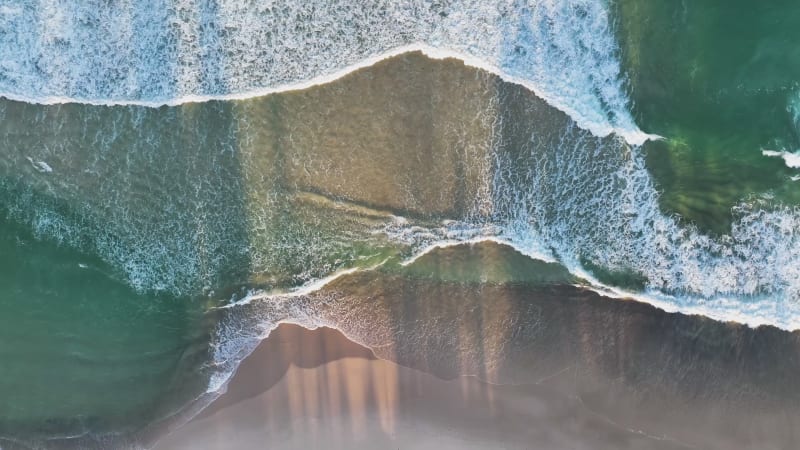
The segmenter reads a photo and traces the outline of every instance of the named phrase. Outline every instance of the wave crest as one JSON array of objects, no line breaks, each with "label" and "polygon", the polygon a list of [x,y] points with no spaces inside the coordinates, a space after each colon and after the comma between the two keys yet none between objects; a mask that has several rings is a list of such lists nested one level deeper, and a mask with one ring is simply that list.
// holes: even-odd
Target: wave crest
[{"label": "wave crest", "polygon": [[214,99],[245,98],[325,81],[383,58],[415,49],[434,57],[455,57],[530,88],[552,105],[569,114],[581,126],[602,137],[615,131],[634,144],[653,137],[639,131],[629,113],[617,56],[618,49],[603,0],[539,0],[486,2],[479,0],[461,0],[445,2],[339,0],[255,4],[241,0],[161,0],[129,1],[92,5],[77,0],[39,5],[19,0],[0,9],[0,94],[10,99],[39,103],[137,104],[155,106]]}]

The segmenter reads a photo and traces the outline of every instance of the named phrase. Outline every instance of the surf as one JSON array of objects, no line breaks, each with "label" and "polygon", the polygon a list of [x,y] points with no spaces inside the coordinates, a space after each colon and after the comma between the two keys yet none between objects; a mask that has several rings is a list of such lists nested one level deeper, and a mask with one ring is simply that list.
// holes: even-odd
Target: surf
[{"label": "surf", "polygon": [[[4,8],[0,17],[5,24],[5,44],[0,46],[0,96],[13,100],[42,104],[81,103],[95,105],[137,105],[155,107],[216,100],[236,100],[299,89],[333,81],[356,70],[408,51],[420,51],[432,58],[455,58],[531,89],[550,104],[572,116],[579,125],[601,136],[615,133],[635,144],[657,137],[640,131],[629,115],[610,20],[603,2],[594,0],[506,2],[495,4],[466,0],[448,6],[432,5],[426,8],[414,2],[373,3],[346,2],[335,7],[322,2],[255,7],[233,0],[212,5],[201,2],[138,2],[113,7],[87,8],[76,2],[34,10],[23,2]],[[480,33],[480,42],[471,38]]]}]

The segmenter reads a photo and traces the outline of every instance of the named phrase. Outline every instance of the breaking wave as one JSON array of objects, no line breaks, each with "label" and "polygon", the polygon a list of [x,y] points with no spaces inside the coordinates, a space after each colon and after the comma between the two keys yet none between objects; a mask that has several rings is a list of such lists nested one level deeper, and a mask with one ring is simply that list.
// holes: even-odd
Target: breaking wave
[{"label": "breaking wave", "polygon": [[601,0],[542,0],[485,2],[480,0],[463,0],[439,2],[407,1],[318,1],[253,4],[242,0],[209,1],[173,0],[126,1],[96,5],[78,1],[38,4],[19,0],[5,4],[0,13],[0,95],[13,100],[47,104],[73,102],[101,105],[130,104],[157,106],[217,99],[239,99],[308,86],[333,79],[387,57],[412,50],[421,50],[433,58],[454,57],[528,87],[552,105],[570,115],[582,127],[602,136],[616,132],[635,144],[652,137],[638,130],[629,113],[617,56],[618,51],[605,5]]}]

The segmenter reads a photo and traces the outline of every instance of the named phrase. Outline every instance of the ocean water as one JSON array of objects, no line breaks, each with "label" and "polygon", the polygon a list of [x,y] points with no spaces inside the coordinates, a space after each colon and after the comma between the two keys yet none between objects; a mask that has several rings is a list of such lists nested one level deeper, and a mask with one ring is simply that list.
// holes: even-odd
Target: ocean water
[{"label": "ocean water", "polygon": [[712,232],[724,233],[729,230],[733,216],[730,210],[741,202],[759,198],[786,205],[798,205],[796,152],[800,149],[798,111],[798,78],[800,67],[797,46],[800,35],[796,26],[800,10],[793,2],[783,1],[756,4],[742,1],[719,3],[712,2],[636,1],[614,1],[618,37],[636,124],[667,139],[647,146],[648,167],[663,190],[661,201],[663,207]]},{"label": "ocean water", "polygon": [[109,275],[111,268],[96,256],[49,244],[35,238],[30,231],[3,218],[0,222],[0,247],[3,256],[0,262],[0,357],[3,361],[0,375],[0,446],[14,448],[13,443],[37,445],[73,440],[82,441],[85,448],[91,442],[107,440],[112,443],[115,436],[135,431],[155,420],[167,418],[176,413],[189,401],[204,393],[211,372],[207,367],[210,356],[209,347],[216,318],[206,312],[207,305],[201,301],[137,294],[132,288]]},{"label": "ocean water", "polygon": [[[243,357],[280,321],[330,325],[307,295],[343,274],[384,269],[423,279],[517,285],[568,284],[616,298],[633,298],[670,311],[793,330],[800,324],[800,247],[796,155],[799,98],[795,78],[795,7],[789,4],[757,6],[599,0],[464,2],[287,2],[257,5],[246,2],[145,1],[90,6],[72,1],[42,5],[17,0],[0,4],[0,200],[3,235],[0,340],[9,367],[0,377],[7,410],[0,417],[0,436],[17,439],[132,433],[182,408],[200,395],[218,392]],[[462,265],[429,256],[436,248],[481,241],[503,242],[516,250],[465,257]],[[72,384],[51,382],[54,373],[65,374]]]}]

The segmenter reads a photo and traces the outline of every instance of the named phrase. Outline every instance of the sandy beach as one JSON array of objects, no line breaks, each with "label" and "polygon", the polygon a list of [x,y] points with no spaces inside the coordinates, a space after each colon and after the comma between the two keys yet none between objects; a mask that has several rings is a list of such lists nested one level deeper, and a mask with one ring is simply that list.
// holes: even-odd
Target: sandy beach
[{"label": "sandy beach", "polygon": [[229,385],[228,391],[191,422],[164,438],[155,448],[161,450],[197,449],[324,448],[420,448],[425,448],[650,449],[684,449],[678,444],[651,438],[619,427],[586,409],[579,400],[561,395],[543,385],[499,386],[486,384],[472,377],[443,380],[428,374],[375,358],[369,350],[350,341],[338,331],[323,328],[311,331],[295,325],[283,324],[277,328],[241,366]]}]

